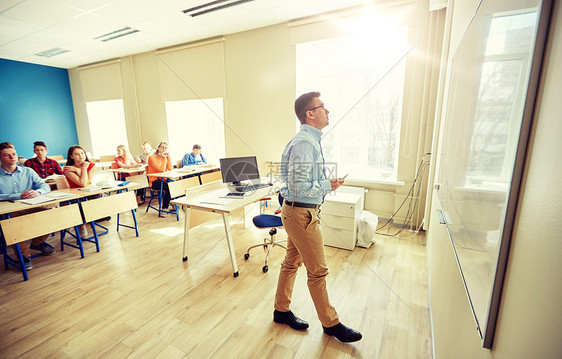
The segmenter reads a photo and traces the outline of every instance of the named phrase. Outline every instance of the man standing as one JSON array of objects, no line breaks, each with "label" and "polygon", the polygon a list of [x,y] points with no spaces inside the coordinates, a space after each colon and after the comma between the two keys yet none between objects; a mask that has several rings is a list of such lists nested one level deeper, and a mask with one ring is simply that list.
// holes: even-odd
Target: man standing
[{"label": "man standing", "polygon": [[49,176],[55,174],[63,175],[63,171],[57,161],[54,160],[47,157],[48,152],[46,144],[42,141],[35,141],[34,144],[34,148],[33,152],[37,155],[35,158],[28,159],[25,163],[25,166],[33,169],[40,177],[44,179]]},{"label": "man standing", "polygon": [[[14,146],[8,142],[4,142],[0,144],[0,160],[1,164],[0,171],[0,200],[16,200],[33,198],[46,193],[50,192],[50,188],[31,168],[17,166],[18,157]],[[29,271],[32,267],[30,249],[40,250],[43,254],[50,255],[55,253],[54,248],[45,242],[49,234],[32,239],[30,248],[24,241],[19,243],[24,261],[25,268]],[[27,210],[10,214],[13,217],[29,213],[37,210]]]},{"label": "man standing", "polygon": [[282,154],[281,175],[285,185],[279,190],[284,200],[282,211],[282,221],[288,235],[286,256],[281,266],[274,306],[274,322],[287,325],[296,330],[308,329],[308,323],[294,315],[289,308],[296,276],[298,268],[304,263],[307,271],[309,291],[314,303],[318,317],[322,324],[324,333],[335,337],[342,342],[353,342],[361,339],[362,335],[357,331],[347,327],[340,322],[336,311],[329,301],[325,278],[328,273],[319,218],[320,207],[325,196],[343,184],[343,179],[326,179],[324,171],[324,160],[320,143],[323,128],[327,127],[329,120],[329,112],[319,98],[320,92],[312,92],[301,95],[295,102],[295,112],[301,124],[300,131],[289,143]]}]

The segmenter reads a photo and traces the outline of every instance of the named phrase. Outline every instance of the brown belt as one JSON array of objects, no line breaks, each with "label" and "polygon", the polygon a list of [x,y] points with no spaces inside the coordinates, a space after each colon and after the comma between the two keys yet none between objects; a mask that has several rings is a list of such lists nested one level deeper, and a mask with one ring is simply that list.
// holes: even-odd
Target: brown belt
[{"label": "brown belt", "polygon": [[288,206],[304,208],[318,209],[321,206],[318,204],[313,204],[297,202],[293,202],[287,201],[285,199],[284,204],[285,202]]}]

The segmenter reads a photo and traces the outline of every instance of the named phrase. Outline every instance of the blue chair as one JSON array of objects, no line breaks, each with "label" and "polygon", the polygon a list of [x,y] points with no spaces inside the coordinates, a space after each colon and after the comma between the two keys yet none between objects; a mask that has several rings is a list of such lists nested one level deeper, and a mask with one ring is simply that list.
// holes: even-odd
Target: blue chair
[{"label": "blue chair", "polygon": [[[286,245],[280,244],[287,241],[285,240],[276,240],[275,236],[277,233],[277,228],[282,228],[283,225],[281,217],[277,215],[281,212],[281,208],[275,211],[276,215],[266,214],[261,214],[253,218],[254,225],[258,228],[270,228],[269,233],[270,237],[263,240],[263,244],[257,244],[252,246],[248,248],[246,253],[243,258],[247,261],[250,257],[250,250],[258,247],[263,246],[265,252],[266,250],[265,262],[264,267],[263,265],[262,270],[265,274],[268,270],[268,259],[272,249],[277,246],[287,249]],[[282,198],[283,197],[279,196],[280,201],[278,202],[282,203]],[[266,199],[262,199],[262,201],[266,201],[270,199],[268,198]]]}]

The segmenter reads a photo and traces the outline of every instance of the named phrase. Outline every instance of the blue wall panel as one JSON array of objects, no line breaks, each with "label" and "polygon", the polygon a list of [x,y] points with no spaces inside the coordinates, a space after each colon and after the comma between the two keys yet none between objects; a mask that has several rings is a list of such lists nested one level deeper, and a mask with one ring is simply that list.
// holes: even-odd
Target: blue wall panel
[{"label": "blue wall panel", "polygon": [[67,148],[78,143],[78,139],[68,74],[68,70],[58,68],[25,63],[3,59],[0,59],[0,142],[8,141],[14,144],[19,155],[28,158],[33,156],[33,142],[40,140],[46,142],[49,150],[49,155],[62,155],[66,158]]}]

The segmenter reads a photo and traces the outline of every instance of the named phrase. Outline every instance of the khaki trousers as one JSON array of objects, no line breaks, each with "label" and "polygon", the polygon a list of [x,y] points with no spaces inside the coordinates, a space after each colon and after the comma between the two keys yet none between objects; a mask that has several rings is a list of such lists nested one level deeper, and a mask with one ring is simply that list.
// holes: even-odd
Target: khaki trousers
[{"label": "khaki trousers", "polygon": [[304,263],[308,278],[307,284],[317,312],[318,317],[323,326],[330,327],[340,323],[336,310],[330,303],[327,291],[325,278],[328,274],[322,234],[320,228],[319,210],[289,206],[284,204],[282,208],[282,220],[284,228],[288,235],[286,255],[281,267],[275,299],[274,308],[279,311],[289,311],[294,284],[298,268]]}]

